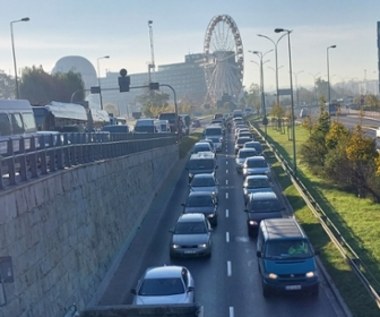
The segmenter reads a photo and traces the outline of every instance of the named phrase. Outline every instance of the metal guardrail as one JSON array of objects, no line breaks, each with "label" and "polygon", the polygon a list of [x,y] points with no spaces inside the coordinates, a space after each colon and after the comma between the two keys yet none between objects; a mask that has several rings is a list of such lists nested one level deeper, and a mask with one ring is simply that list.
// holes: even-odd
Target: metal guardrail
[{"label": "metal guardrail", "polygon": [[333,222],[329,218],[326,213],[309,191],[307,187],[295,174],[292,167],[289,163],[277,150],[274,146],[265,139],[259,129],[251,125],[251,126],[266,143],[281,164],[283,168],[289,175],[293,184],[302,197],[305,202],[318,220],[326,233],[348,263],[352,268],[358,278],[367,290],[379,308],[380,308],[380,297],[379,293],[376,289],[370,282],[361,268],[367,268],[365,264],[360,258],[354,250],[345,239]]},{"label": "metal guardrail", "polygon": [[[170,134],[143,134],[139,135],[129,134],[122,137],[121,135],[115,136],[102,133],[71,133],[67,134],[57,134],[38,136],[33,135],[25,138],[11,139],[0,141],[7,145],[0,144],[1,151],[0,156],[0,190],[4,190],[11,187],[48,174],[74,166],[117,157],[153,149],[159,147],[175,144],[177,141],[177,137]],[[18,149],[16,153],[13,149]]]}]

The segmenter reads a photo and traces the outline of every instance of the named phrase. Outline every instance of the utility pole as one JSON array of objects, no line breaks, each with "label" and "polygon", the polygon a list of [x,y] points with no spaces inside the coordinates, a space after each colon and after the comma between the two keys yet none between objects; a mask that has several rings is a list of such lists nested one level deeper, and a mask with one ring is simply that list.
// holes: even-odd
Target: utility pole
[{"label": "utility pole", "polygon": [[151,57],[151,61],[148,65],[148,69],[149,83],[151,82],[151,70],[155,71],[154,51],[153,36],[153,29],[152,27],[153,21],[151,20],[148,21],[149,35],[150,45]]}]

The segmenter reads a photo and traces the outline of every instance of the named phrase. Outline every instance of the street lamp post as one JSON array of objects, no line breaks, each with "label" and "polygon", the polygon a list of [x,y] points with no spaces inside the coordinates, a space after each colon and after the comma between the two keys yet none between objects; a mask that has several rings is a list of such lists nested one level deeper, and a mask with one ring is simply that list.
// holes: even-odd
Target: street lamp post
[{"label": "street lamp post", "polygon": [[14,20],[10,22],[11,41],[12,49],[13,60],[15,77],[15,94],[17,100],[19,97],[19,89],[17,71],[16,58],[14,42],[13,25],[15,23],[22,22],[26,22],[30,20],[29,16],[18,20]]},{"label": "street lamp post", "polygon": [[292,132],[293,152],[293,163],[294,173],[296,176],[297,172],[297,167],[296,150],[295,129],[295,125],[294,104],[293,88],[292,73],[293,75],[292,68],[291,50],[290,33],[293,31],[287,29],[281,28],[277,28],[273,31],[276,33],[280,33],[285,32],[288,36],[288,44],[289,66],[290,87],[291,107]]},{"label": "street lamp post", "polygon": [[257,36],[265,38],[272,42],[275,48],[275,66],[276,84],[276,94],[277,98],[276,99],[277,105],[279,105],[279,82],[278,69],[279,71],[278,62],[278,52],[277,48],[279,41],[287,34],[283,34],[275,41],[269,37],[265,35],[261,34],[257,34]]},{"label": "street lamp post", "polygon": [[100,65],[99,61],[102,59],[108,59],[111,57],[107,55],[106,56],[98,57],[97,60],[97,69],[99,92],[100,108],[102,111],[103,109],[103,104],[101,88],[100,77]]},{"label": "street lamp post", "polygon": [[330,105],[331,100],[330,89],[330,82],[329,65],[329,50],[333,48],[336,48],[336,45],[332,45],[328,47],[327,48],[327,73],[328,89],[328,104]]},{"label": "street lamp post", "polygon": [[264,83],[263,60],[264,56],[273,51],[273,49],[272,49],[268,51],[264,53],[263,53],[260,51],[249,51],[249,52],[258,56],[260,60],[260,82],[261,98],[261,102],[263,114],[263,122],[265,129],[265,139],[267,135],[267,120],[266,109],[265,98]]}]

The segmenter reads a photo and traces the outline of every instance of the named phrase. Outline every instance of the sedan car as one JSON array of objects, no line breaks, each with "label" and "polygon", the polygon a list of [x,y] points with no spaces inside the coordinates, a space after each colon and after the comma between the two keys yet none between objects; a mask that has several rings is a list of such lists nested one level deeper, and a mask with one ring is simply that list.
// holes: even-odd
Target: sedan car
[{"label": "sedan car", "polygon": [[243,165],[243,174],[245,177],[249,175],[258,175],[256,174],[263,175],[267,175],[269,179],[270,177],[271,179],[271,169],[264,156],[254,156],[252,157],[248,157],[245,161]]},{"label": "sedan car", "polygon": [[162,266],[156,267],[148,268],[138,283],[136,289],[132,289],[130,293],[134,294],[133,303],[135,305],[145,305],[190,304],[194,303],[194,280],[190,272],[186,267],[180,266]]},{"label": "sedan car", "polygon": [[206,192],[213,193],[217,198],[218,194],[218,188],[216,179],[214,173],[202,173],[198,174],[195,174],[192,179],[190,183],[190,191]]},{"label": "sedan car", "polygon": [[267,175],[249,175],[244,179],[243,186],[243,190],[244,200],[245,204],[247,204],[249,196],[251,193],[260,192],[273,191],[272,185]]},{"label": "sedan car", "polygon": [[184,208],[183,213],[200,213],[204,214],[209,221],[212,226],[217,226],[217,209],[218,205],[217,200],[214,194],[209,192],[195,191],[190,193],[185,203],[181,204]]},{"label": "sedan car", "polygon": [[192,148],[191,153],[207,152],[213,152],[213,150],[208,142],[198,142],[194,144]]},{"label": "sedan car", "polygon": [[210,256],[212,243],[211,236],[211,226],[204,214],[197,213],[182,214],[177,221],[175,228],[171,230],[172,234],[170,245],[170,257],[187,257]]},{"label": "sedan car", "polygon": [[261,143],[259,141],[255,141],[251,140],[253,141],[247,142],[245,143],[243,147],[246,148],[254,148],[256,150],[257,154],[258,155],[262,155],[263,149]]},{"label": "sedan car", "polygon": [[247,227],[249,236],[256,236],[257,234],[260,223],[260,221],[264,219],[275,218],[282,218],[282,213],[285,209],[285,207],[276,194],[272,191],[268,191],[266,192],[258,192],[249,194],[248,202],[245,211],[247,214]]},{"label": "sedan car", "polygon": [[252,138],[251,138],[247,136],[243,136],[245,137],[238,137],[235,142],[235,154],[237,154],[238,150],[243,147],[246,142],[248,142],[252,141]]},{"label": "sedan car", "polygon": [[259,155],[258,154],[254,148],[241,148],[238,152],[236,156],[235,163],[236,161],[236,168],[238,173],[242,173],[243,165],[246,159],[246,158]]}]

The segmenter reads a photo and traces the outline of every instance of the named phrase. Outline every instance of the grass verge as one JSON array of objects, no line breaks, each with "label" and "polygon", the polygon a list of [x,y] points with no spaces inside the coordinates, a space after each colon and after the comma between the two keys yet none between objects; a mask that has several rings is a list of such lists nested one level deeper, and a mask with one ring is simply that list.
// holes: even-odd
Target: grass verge
[{"label": "grass verge", "polygon": [[[380,239],[376,238],[380,236],[380,218],[379,205],[364,199],[359,199],[351,194],[343,192],[333,185],[315,177],[302,164],[298,164],[298,175],[306,185],[345,238],[367,265],[367,270],[371,272],[374,285],[380,278],[380,270],[379,266],[380,258]],[[286,196],[294,209],[294,214],[303,227],[315,247],[321,251],[321,259],[348,306],[354,316],[372,317],[379,316],[379,310],[364,287],[359,281],[355,274],[329,239],[316,218],[305,204],[288,176],[272,155],[272,165]],[[267,136],[270,141],[288,161],[292,161],[293,143],[289,139],[287,131],[277,131],[268,127]],[[308,132],[300,126],[296,128],[296,149],[308,138]]]}]

